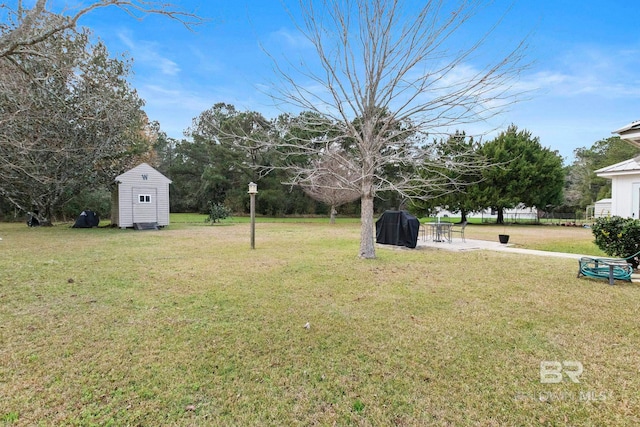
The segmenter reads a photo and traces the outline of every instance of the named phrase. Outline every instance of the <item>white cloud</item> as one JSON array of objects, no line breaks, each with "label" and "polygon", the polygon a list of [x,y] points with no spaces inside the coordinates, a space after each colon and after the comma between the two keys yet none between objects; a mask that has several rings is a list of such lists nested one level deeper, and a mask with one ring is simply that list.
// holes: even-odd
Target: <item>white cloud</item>
[{"label": "white cloud", "polygon": [[131,56],[135,59],[136,63],[143,66],[159,70],[163,75],[174,76],[179,74],[181,70],[177,63],[161,54],[159,44],[154,42],[138,41],[134,40],[130,31],[121,31],[117,33],[119,39],[130,51]]},{"label": "white cloud", "polygon": [[540,71],[524,76],[518,84],[521,88],[538,89],[547,96],[558,97],[571,97],[589,95],[609,99],[638,97],[640,93],[640,85],[636,76],[636,70],[640,68],[640,55],[637,49],[609,49],[605,46],[598,47],[590,46],[578,46],[558,57],[554,58],[539,66]]},{"label": "white cloud", "polygon": [[222,72],[224,69],[223,63],[218,58],[218,56],[214,56],[209,52],[205,52],[200,49],[190,45],[189,50],[194,66],[197,67],[199,73],[215,73]]},{"label": "white cloud", "polygon": [[281,46],[284,44],[286,48],[301,49],[307,49],[312,47],[311,42],[300,32],[296,30],[293,31],[284,27],[272,33],[270,37],[271,41],[277,45]]},{"label": "white cloud", "polygon": [[170,107],[175,114],[182,114],[185,110],[191,112],[195,111],[199,112],[203,111],[211,106],[211,102],[206,93],[196,93],[185,91],[178,87],[171,88],[171,85],[163,86],[155,84],[145,84],[139,90],[141,97],[147,100],[147,105],[151,105],[155,107],[164,108]]}]

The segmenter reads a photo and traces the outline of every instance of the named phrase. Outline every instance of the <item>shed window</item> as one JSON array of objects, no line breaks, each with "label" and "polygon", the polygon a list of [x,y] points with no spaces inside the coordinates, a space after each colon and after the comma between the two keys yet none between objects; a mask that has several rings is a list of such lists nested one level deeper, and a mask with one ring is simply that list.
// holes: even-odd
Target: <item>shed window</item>
[{"label": "shed window", "polygon": [[151,203],[151,195],[145,194],[140,194],[139,197],[139,203]]}]

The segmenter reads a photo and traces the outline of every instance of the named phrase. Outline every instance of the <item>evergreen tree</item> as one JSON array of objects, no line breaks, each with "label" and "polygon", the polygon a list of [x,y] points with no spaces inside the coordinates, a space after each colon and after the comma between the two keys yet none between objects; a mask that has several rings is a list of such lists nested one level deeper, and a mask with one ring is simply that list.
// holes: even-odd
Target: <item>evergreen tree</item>
[{"label": "evergreen tree", "polygon": [[483,171],[483,180],[479,185],[479,195],[485,206],[495,209],[498,215],[497,223],[504,223],[504,208],[514,208],[519,204],[544,210],[549,206],[561,204],[564,181],[564,171],[562,165],[562,158],[558,153],[547,148],[542,147],[537,137],[532,137],[531,133],[525,130],[519,131],[515,125],[511,125],[508,129],[493,140],[486,143],[479,150],[491,165]]}]

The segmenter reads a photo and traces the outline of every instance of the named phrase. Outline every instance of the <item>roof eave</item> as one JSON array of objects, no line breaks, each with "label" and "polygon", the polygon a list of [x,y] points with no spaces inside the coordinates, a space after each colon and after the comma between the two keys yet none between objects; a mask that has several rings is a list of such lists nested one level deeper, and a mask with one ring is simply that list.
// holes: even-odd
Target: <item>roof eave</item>
[{"label": "roof eave", "polygon": [[619,134],[620,138],[625,140],[639,147],[640,147],[640,121],[635,121],[625,126],[612,132],[614,134]]}]

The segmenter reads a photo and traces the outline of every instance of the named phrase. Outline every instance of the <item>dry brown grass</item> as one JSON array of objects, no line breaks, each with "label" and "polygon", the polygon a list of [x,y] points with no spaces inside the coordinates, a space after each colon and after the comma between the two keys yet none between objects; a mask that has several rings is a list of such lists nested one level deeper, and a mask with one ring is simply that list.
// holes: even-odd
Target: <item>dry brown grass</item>
[{"label": "dry brown grass", "polygon": [[[60,227],[28,229],[24,226],[0,224],[0,414],[0,422],[11,425],[453,425],[636,425],[640,422],[638,341],[640,337],[639,285],[576,279],[576,261],[480,251],[460,253],[443,251],[378,248],[378,260],[357,260],[359,224],[258,224],[255,252],[249,249],[248,225],[201,226],[183,224],[156,233],[105,229],[77,230]],[[585,367],[579,383],[541,384],[540,361],[580,361]]]}]

